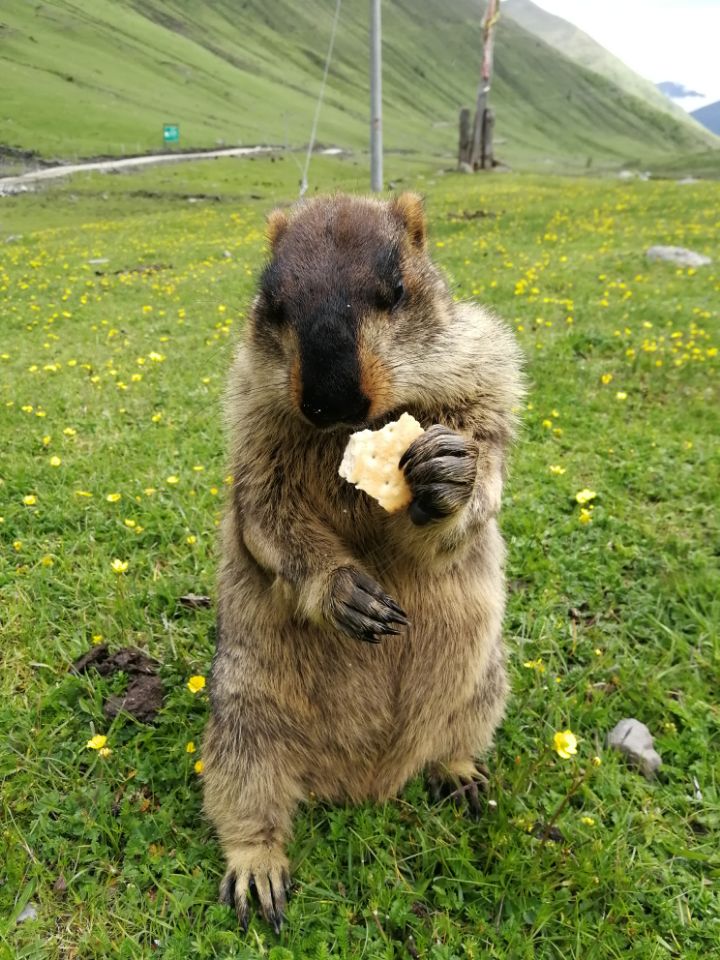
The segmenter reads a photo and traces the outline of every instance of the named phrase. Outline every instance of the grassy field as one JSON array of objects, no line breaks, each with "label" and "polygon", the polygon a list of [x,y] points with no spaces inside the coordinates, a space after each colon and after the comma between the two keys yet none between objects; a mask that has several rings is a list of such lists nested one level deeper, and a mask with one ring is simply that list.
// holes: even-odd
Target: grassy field
[{"label": "grassy field", "polygon": [[[47,0],[41,4],[4,0],[0,38],[0,87],[4,96],[0,117],[0,160],[3,144],[53,157],[131,154],[162,149],[162,125],[167,122],[180,123],[180,148],[259,143],[300,147],[308,141],[332,24],[333,0],[272,0],[210,0],[201,4],[183,0],[93,0],[91,13],[79,0]],[[498,29],[493,99],[498,158],[517,166],[584,170],[589,158],[595,166],[645,163],[670,154],[718,148],[720,140],[684,116],[670,117],[546,45],[506,17]],[[415,0],[387,4],[383,14],[384,133],[386,149],[456,156],[458,109],[474,104],[480,63],[480,7],[477,0]],[[368,133],[368,4],[355,2],[343,6],[318,134],[319,142],[366,150]]]},{"label": "grassy field", "polygon": [[[189,592],[214,596],[217,521],[228,489],[219,401],[230,355],[264,254],[263,217],[272,204],[296,194],[297,168],[267,159],[156,169],[139,175],[82,177],[31,195],[3,199],[0,262],[3,337],[0,346],[0,613],[3,639],[0,648],[0,959],[80,960],[108,958],[475,958],[571,960],[691,960],[717,955],[720,940],[720,673],[718,572],[718,349],[720,338],[720,185],[519,177],[442,177],[392,161],[389,175],[426,194],[433,249],[458,294],[494,305],[515,328],[527,356],[531,386],[501,521],[509,544],[507,635],[514,695],[490,762],[490,806],[478,823],[446,803],[433,804],[420,778],[386,806],[333,807],[311,802],[300,814],[291,853],[296,884],[286,929],[279,938],[255,918],[246,937],[215,897],[223,862],[201,808],[200,740],[208,709],[206,691],[191,692],[189,678],[208,675],[213,645],[213,609],[187,609],[177,601]],[[70,675],[71,661],[104,640],[113,649],[136,644],[160,660],[165,702],[155,725],[104,717],[103,699],[123,689],[123,676]],[[651,783],[603,746],[608,729],[628,715],[648,724],[665,764]],[[652,243],[683,243],[714,256],[715,265],[696,271],[646,262],[643,251]],[[324,188],[363,189],[367,171],[349,161],[318,160],[312,178]],[[552,747],[554,733],[570,728],[579,738],[577,756],[563,760]],[[105,756],[86,746],[95,735],[107,736]],[[537,831],[552,821],[559,832],[545,843]]]}]

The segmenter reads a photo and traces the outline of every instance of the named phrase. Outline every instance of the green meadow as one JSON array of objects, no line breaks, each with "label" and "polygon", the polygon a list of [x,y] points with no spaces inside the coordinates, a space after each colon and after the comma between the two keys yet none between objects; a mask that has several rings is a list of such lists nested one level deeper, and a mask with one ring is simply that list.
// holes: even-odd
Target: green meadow
[{"label": "green meadow", "polygon": [[[449,802],[434,803],[420,777],[386,805],[334,806],[311,802],[301,810],[291,851],[295,884],[286,927],[279,938],[256,916],[245,936],[216,897],[222,856],[201,808],[203,730],[214,635],[214,609],[180,604],[189,592],[214,599],[217,524],[232,481],[225,464],[221,398],[228,365],[264,257],[264,217],[274,204],[295,199],[299,172],[291,157],[158,167],[135,175],[91,175],[0,200],[0,623],[0,959],[59,960],[114,958],[385,958],[541,960],[694,960],[720,954],[720,674],[719,513],[720,184],[438,174],[427,162],[390,160],[389,178],[426,196],[432,252],[450,276],[456,296],[490,304],[512,325],[525,352],[530,386],[504,500],[502,526],[509,546],[507,636],[514,697],[492,753],[486,813],[476,822]],[[71,662],[98,644],[140,647],[158,661],[165,697],[155,723],[104,716],[103,702],[126,688],[127,676],[69,673]],[[648,724],[664,762],[650,781],[604,745],[607,732],[625,716]],[[360,161],[318,158],[311,169],[312,188],[365,190],[368,171]],[[656,243],[685,245],[714,257],[714,264],[695,270],[648,262],[644,250]],[[564,758],[553,748],[554,734],[568,730],[577,736],[577,754]]]}]

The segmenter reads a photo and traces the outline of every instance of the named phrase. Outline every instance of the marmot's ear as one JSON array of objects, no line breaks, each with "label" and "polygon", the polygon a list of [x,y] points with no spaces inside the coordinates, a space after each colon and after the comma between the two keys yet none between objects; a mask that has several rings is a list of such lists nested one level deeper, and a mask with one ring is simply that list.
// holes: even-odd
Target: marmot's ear
[{"label": "marmot's ear", "polygon": [[287,215],[283,210],[278,208],[272,211],[267,217],[266,230],[266,234],[272,251],[273,250],[286,231],[289,223]]},{"label": "marmot's ear", "polygon": [[412,244],[419,249],[423,249],[426,241],[426,222],[422,198],[417,194],[410,192],[405,192],[391,201],[391,210],[401,221],[406,229]]}]

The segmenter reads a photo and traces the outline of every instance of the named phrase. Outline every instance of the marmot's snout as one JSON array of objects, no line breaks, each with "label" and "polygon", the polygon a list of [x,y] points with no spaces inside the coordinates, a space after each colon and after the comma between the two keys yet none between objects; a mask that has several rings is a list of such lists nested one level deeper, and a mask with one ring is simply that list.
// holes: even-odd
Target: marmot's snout
[{"label": "marmot's snout", "polygon": [[299,382],[294,393],[299,399],[299,410],[316,427],[327,428],[342,424],[357,426],[366,419],[371,405],[371,399],[362,391],[360,363],[355,330],[331,315],[317,317],[314,323],[299,332]]}]

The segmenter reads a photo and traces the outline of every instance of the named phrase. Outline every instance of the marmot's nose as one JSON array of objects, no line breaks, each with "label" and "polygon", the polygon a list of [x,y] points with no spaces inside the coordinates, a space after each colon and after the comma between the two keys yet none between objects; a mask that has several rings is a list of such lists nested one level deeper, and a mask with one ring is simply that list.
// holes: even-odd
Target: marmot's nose
[{"label": "marmot's nose", "polygon": [[370,406],[370,402],[368,398],[360,394],[343,403],[322,401],[311,396],[304,399],[301,405],[302,412],[314,425],[321,428],[343,423],[353,425],[361,423],[366,419]]}]

